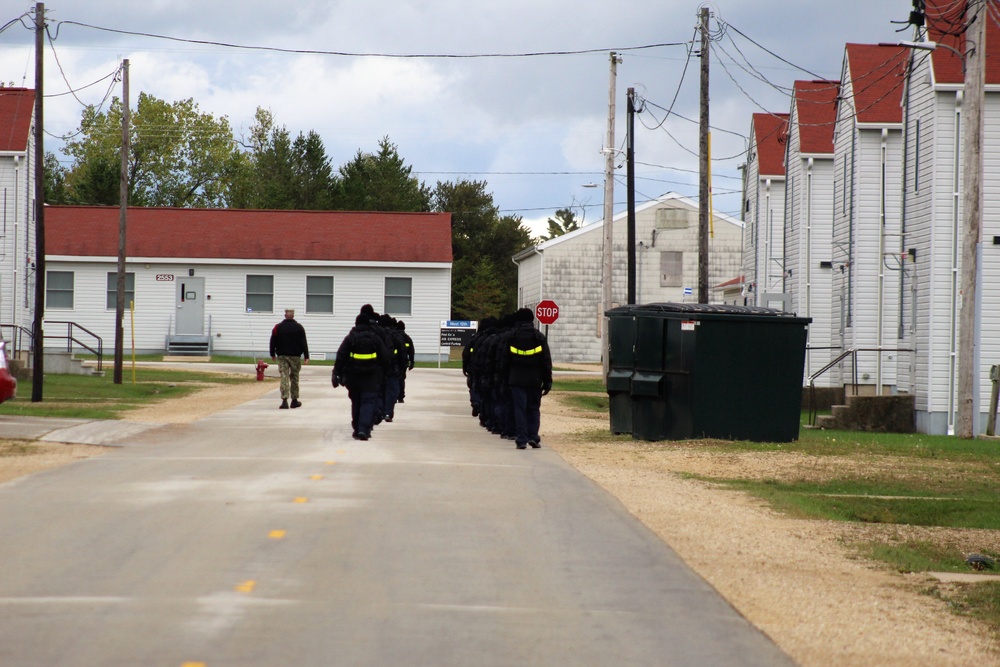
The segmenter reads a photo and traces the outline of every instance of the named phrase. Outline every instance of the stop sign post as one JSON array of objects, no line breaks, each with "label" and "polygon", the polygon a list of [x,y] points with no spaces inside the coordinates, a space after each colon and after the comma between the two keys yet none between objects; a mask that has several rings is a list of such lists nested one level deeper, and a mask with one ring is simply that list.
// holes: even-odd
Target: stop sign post
[{"label": "stop sign post", "polygon": [[553,324],[558,319],[559,311],[558,305],[553,300],[542,300],[537,304],[535,311],[535,316],[540,323],[547,325]]}]

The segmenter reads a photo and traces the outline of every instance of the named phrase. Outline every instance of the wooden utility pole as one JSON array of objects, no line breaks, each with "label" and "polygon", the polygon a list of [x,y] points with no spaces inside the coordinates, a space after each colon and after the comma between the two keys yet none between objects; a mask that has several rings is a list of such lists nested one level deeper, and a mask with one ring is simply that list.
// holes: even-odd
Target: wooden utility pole
[{"label": "wooden utility pole", "polygon": [[124,59],[122,63],[122,135],[120,169],[120,201],[119,234],[116,293],[116,315],[113,383],[121,385],[123,381],[123,343],[124,339],[123,324],[125,307],[126,267],[126,231],[128,196],[128,168],[130,149],[129,69],[129,59]]},{"label": "wooden utility pole", "polygon": [[44,3],[36,3],[35,16],[36,81],[35,88],[34,164],[35,172],[34,192],[35,196],[35,286],[32,339],[33,351],[32,402],[41,402],[43,398],[44,366],[44,340],[43,323],[45,296],[44,185],[44,159],[43,126],[44,112],[43,105],[44,53],[43,49],[45,24],[44,15]]},{"label": "wooden utility pole", "polygon": [[635,88],[628,88],[627,95],[627,147],[626,154],[627,176],[627,251],[628,255],[627,266],[628,275],[627,294],[627,303],[632,304],[636,303],[636,223],[635,200],[635,168],[634,145]]},{"label": "wooden utility pole", "polygon": [[959,344],[958,399],[955,434],[962,438],[974,438],[979,410],[979,383],[977,327],[978,314],[979,256],[981,248],[983,195],[982,190],[982,177],[984,166],[982,151],[983,125],[985,39],[988,10],[984,2],[968,0],[966,8],[965,53],[965,71],[963,101],[963,162],[962,166],[963,190],[963,233],[960,280],[962,297],[959,318]]},{"label": "wooden utility pole", "polygon": [[709,129],[709,34],[708,30],[709,16],[709,7],[701,7],[700,14],[701,48],[700,117],[699,148],[700,163],[699,188],[698,298],[698,302],[704,304],[709,303],[708,271],[709,253],[708,239],[710,207],[709,176],[709,147],[708,143]]},{"label": "wooden utility pole", "polygon": [[609,357],[608,318],[603,314],[612,307],[613,212],[614,208],[615,117],[616,77],[617,64],[621,63],[621,58],[616,52],[610,52],[610,74],[607,137],[604,150],[605,156],[604,218],[603,222],[604,242],[602,268],[602,307],[600,315],[601,321],[602,362],[604,378],[608,377]]}]

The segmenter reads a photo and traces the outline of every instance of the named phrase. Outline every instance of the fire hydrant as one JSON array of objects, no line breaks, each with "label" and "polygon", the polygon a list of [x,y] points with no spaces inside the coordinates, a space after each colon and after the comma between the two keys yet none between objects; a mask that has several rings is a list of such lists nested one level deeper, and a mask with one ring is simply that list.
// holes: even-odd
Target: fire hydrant
[{"label": "fire hydrant", "polygon": [[259,359],[256,364],[256,377],[257,381],[263,381],[264,377],[264,372],[268,365],[263,359]]}]

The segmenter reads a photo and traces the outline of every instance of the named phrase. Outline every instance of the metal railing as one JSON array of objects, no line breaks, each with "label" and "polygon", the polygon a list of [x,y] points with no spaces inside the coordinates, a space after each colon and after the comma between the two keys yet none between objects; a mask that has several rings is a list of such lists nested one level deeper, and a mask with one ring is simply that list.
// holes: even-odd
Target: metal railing
[{"label": "metal railing", "polygon": [[[820,369],[808,377],[810,394],[809,409],[809,426],[815,426],[816,416],[817,411],[815,397],[815,380],[833,368],[841,364],[846,358],[851,357],[851,383],[853,395],[858,395],[858,366],[857,353],[862,352],[874,352],[880,355],[884,352],[910,352],[914,350],[907,348],[891,348],[878,347],[874,348],[850,348],[846,350]],[[881,387],[876,387],[877,392],[881,394]]]},{"label": "metal railing", "polygon": [[[44,333],[44,339],[66,340],[66,351],[72,353],[74,349],[81,348],[95,355],[97,359],[97,371],[103,370],[103,341],[100,336],[74,322],[45,320],[43,324],[43,330],[48,324],[66,325],[66,335]],[[34,346],[34,335],[32,331],[20,325],[8,324],[0,324],[0,335],[6,330],[11,330],[12,334],[10,338],[12,345],[11,355],[17,357],[22,352],[30,351]]]}]

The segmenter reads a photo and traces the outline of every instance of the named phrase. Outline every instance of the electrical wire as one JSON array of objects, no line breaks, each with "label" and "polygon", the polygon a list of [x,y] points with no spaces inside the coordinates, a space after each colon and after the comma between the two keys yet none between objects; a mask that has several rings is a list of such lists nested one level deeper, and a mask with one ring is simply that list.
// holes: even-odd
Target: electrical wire
[{"label": "electrical wire", "polygon": [[792,67],[808,74],[817,79],[823,79],[826,78],[794,63],[786,59],[763,46],[745,34],[737,28],[727,23],[727,28],[732,30],[745,39],[778,60]]},{"label": "electrical wire", "polygon": [[76,26],[105,32],[185,43],[236,49],[272,52],[302,55],[322,55],[352,57],[368,57],[410,59],[465,59],[488,58],[526,58],[531,57],[580,55],[610,52],[637,51],[674,46],[684,46],[684,43],[660,43],[621,47],[527,52],[462,54],[432,53],[417,54],[376,52],[372,53],[307,49],[296,49],[231,43],[209,40],[202,40],[111,28],[74,21],[59,21],[57,25],[57,34],[63,25]]}]

